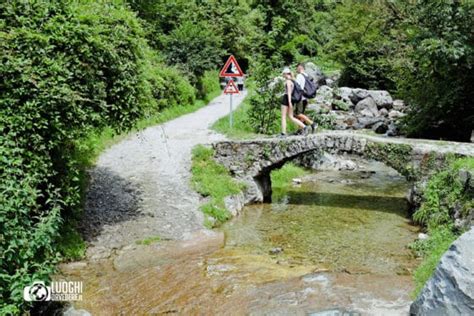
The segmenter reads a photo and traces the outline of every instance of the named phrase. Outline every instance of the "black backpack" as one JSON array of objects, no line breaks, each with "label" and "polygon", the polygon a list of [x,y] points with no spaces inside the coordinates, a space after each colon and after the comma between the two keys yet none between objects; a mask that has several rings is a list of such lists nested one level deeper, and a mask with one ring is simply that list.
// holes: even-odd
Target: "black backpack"
[{"label": "black backpack", "polygon": [[304,74],[303,74],[305,81],[303,92],[303,96],[308,99],[311,99],[315,97],[316,96],[317,86],[314,82],[313,79],[308,76]]},{"label": "black backpack", "polygon": [[294,85],[291,97],[292,103],[296,103],[300,102],[304,93],[303,89],[300,86],[295,80],[292,80],[292,81]]}]

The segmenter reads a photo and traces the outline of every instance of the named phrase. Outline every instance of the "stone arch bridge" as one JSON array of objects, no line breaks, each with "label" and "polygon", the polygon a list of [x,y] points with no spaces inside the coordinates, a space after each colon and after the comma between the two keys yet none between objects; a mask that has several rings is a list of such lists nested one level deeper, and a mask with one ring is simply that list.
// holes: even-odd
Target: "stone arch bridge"
[{"label": "stone arch bridge", "polygon": [[325,152],[338,155],[345,154],[357,155],[367,159],[372,159],[382,162],[396,170],[410,181],[420,180],[445,164],[446,160],[449,156],[459,157],[466,156],[474,157],[474,144],[414,139],[379,137],[355,132],[339,131],[330,131],[307,136],[294,136],[282,138],[265,138],[241,141],[224,141],[212,144],[215,151],[215,159],[226,167],[236,179],[245,183],[244,203],[260,202],[271,198],[271,185],[270,174],[272,170],[282,167],[285,163],[303,155],[309,155],[314,158]]}]

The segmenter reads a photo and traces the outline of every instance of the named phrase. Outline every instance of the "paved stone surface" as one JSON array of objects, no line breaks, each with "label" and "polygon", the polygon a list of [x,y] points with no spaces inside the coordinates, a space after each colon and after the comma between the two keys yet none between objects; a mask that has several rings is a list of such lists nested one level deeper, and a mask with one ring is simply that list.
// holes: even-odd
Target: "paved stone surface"
[{"label": "paved stone surface", "polygon": [[[203,228],[203,215],[198,209],[201,197],[189,187],[190,175],[191,150],[195,145],[223,140],[225,137],[208,129],[212,123],[229,112],[228,96],[222,95],[215,99],[207,106],[193,113],[181,117],[164,124],[148,128],[132,135],[105,151],[99,158],[96,165],[90,172],[90,185],[86,198],[85,211],[81,225],[83,234],[90,244],[87,252],[88,260],[108,258],[114,251],[148,237],[159,236],[163,239],[186,239],[191,233]],[[244,92],[234,98],[234,106],[238,106],[245,96]]]}]

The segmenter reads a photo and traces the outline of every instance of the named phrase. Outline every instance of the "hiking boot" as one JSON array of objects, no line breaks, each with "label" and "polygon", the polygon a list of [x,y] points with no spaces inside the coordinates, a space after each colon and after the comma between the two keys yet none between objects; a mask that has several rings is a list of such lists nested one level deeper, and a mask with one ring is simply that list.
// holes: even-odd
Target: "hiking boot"
[{"label": "hiking boot", "polygon": [[318,126],[319,125],[315,122],[314,121],[312,125],[311,123],[311,133],[314,133]]}]

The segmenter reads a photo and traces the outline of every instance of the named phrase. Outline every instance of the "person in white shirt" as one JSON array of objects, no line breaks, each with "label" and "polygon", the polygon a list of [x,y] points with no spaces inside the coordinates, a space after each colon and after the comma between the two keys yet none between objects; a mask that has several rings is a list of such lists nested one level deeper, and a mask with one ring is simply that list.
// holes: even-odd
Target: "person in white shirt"
[{"label": "person in white shirt", "polygon": [[[295,110],[295,117],[301,121],[302,122],[307,124],[311,126],[311,129],[313,133],[317,127],[317,125],[314,121],[309,118],[304,114],[308,103],[308,100],[303,96],[300,102],[296,105]],[[299,63],[297,66],[297,74],[295,82],[302,88],[300,89],[304,89],[305,86],[306,76],[308,76],[305,72],[305,68],[303,63]]]}]

